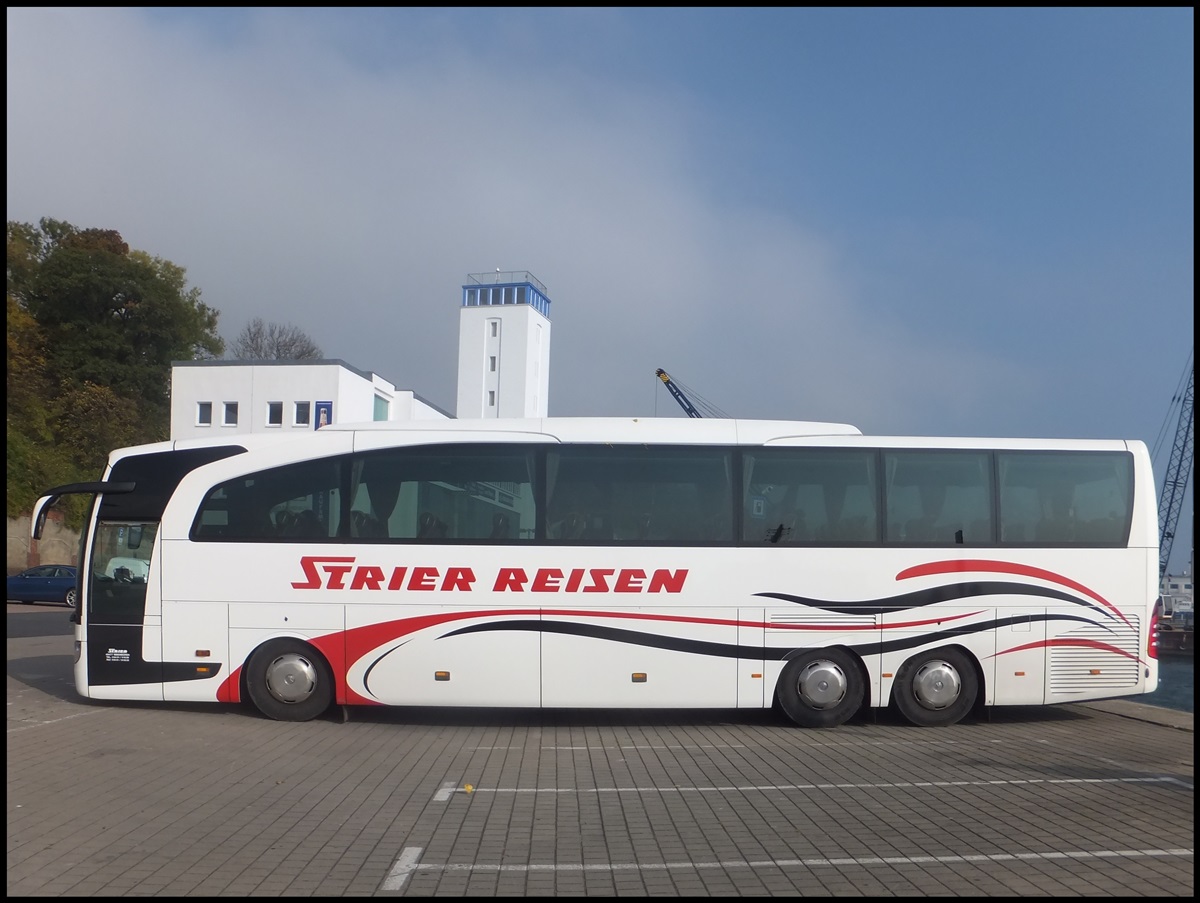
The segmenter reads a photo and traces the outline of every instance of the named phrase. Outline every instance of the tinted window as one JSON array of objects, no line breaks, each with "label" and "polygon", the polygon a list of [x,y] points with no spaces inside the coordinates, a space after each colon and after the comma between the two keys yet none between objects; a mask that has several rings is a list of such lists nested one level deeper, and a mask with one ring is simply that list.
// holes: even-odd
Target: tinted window
[{"label": "tinted window", "polygon": [[103,519],[156,520],[161,516],[166,504],[184,475],[205,464],[244,452],[243,446],[225,446],[129,455],[117,461],[109,478],[114,483],[131,482],[135,484],[134,491],[126,493],[108,493],[103,495],[100,514]]},{"label": "tinted window", "polygon": [[[453,444],[383,450],[294,464],[227,481],[211,490],[197,515],[192,538],[276,541],[338,539],[368,542],[545,542],[584,544],[717,544],[734,542],[735,512],[740,511],[740,541],[751,544],[865,545],[875,543],[941,546],[1003,544],[1121,545],[1127,542],[1132,506],[1133,457],[1127,453],[1003,452],[952,450],[776,448],[746,449],[741,456],[741,493],[734,505],[734,450],[714,447],[618,445]],[[198,462],[174,463],[166,488]],[[137,458],[141,486],[154,455]],[[104,496],[106,506],[125,497]]]},{"label": "tinted window", "polygon": [[1133,466],[1129,453],[1003,452],[997,454],[1000,501],[1000,520],[1001,540],[1007,543],[1036,543],[1090,545],[1125,544],[1127,540],[1131,517]]},{"label": "tinted window", "polygon": [[878,540],[876,457],[874,451],[776,448],[756,450],[744,456],[745,501],[743,517],[743,539],[750,542],[781,543],[852,543],[873,542]]},{"label": "tinted window", "polygon": [[524,446],[450,445],[394,449],[287,465],[227,481],[214,488],[204,500],[193,527],[192,538],[273,541],[297,541],[339,538],[360,541],[483,541],[506,542],[533,539],[537,516],[533,489],[534,453]]},{"label": "tinted window", "polygon": [[339,525],[343,464],[341,459],[320,459],[267,470],[230,480],[214,488],[203,501],[191,535],[196,539],[268,540],[295,540],[329,538],[337,535]]},{"label": "tinted window", "polygon": [[536,513],[534,494],[535,455],[528,446],[447,445],[438,447],[403,448],[367,453],[355,459],[351,477],[350,536],[367,539],[407,539],[427,541],[484,540],[499,542],[530,541],[535,537]]},{"label": "tinted window", "polygon": [[992,499],[991,456],[986,452],[942,451],[905,451],[884,451],[883,458],[885,475],[886,539],[890,542],[944,545],[992,543]]},{"label": "tinted window", "polygon": [[546,534],[550,542],[581,543],[653,543],[732,542],[733,536],[731,481],[732,455],[728,449],[673,446],[580,446],[553,447],[547,454],[547,515]]}]

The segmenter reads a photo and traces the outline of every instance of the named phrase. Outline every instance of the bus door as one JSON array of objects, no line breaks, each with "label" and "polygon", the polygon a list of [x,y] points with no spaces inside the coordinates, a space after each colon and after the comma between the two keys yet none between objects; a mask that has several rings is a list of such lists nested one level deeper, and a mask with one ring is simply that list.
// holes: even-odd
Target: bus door
[{"label": "bus door", "polygon": [[[105,686],[121,686],[120,698],[134,698],[129,694],[130,685],[147,685],[145,699],[162,699],[162,661],[147,661],[144,656],[146,637],[146,603],[151,560],[158,529],[156,522],[99,520],[97,524],[88,566],[88,583],[81,620],[83,626],[86,680],[91,696],[103,698]],[[155,649],[160,648],[156,628],[151,641]]]}]

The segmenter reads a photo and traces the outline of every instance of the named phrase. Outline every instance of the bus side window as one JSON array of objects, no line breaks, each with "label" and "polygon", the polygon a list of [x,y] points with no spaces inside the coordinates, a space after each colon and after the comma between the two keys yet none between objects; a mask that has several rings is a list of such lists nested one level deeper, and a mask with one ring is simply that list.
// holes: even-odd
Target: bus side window
[{"label": "bus side window", "polygon": [[371,538],[386,537],[386,530],[376,517],[367,512],[359,510],[352,510],[350,515],[351,521],[351,536],[355,538]]},{"label": "bus side window", "polygon": [[1121,543],[1128,540],[1132,511],[1132,456],[1122,452],[1013,452],[997,452],[1000,482],[1000,521],[1002,542],[1032,542],[1076,545]]},{"label": "bus side window", "polygon": [[1075,518],[1073,501],[1074,486],[1059,483],[1051,486],[1044,494],[1043,505],[1043,515],[1037,526],[1035,539],[1040,542],[1072,542],[1075,538]]},{"label": "bus side window", "polygon": [[601,494],[594,484],[582,482],[570,482],[561,478],[550,501],[547,529],[549,538],[567,541],[592,539],[598,532],[603,521]]},{"label": "bus side window", "polygon": [[501,512],[493,515],[492,530],[489,539],[508,539],[513,537],[512,518],[506,513]]},{"label": "bus side window", "polygon": [[439,539],[447,537],[448,525],[434,514],[427,511],[421,513],[418,520],[418,526],[417,539]]},{"label": "bus side window", "polygon": [[991,531],[991,520],[984,518],[976,518],[970,522],[966,529],[964,540],[967,543],[987,543],[992,542]]},{"label": "bus side window", "polygon": [[743,520],[743,540],[764,544],[868,542],[877,539],[878,520],[874,453],[870,451],[833,452],[823,449],[761,448],[745,457],[747,497]]},{"label": "bus side window", "polygon": [[899,450],[885,453],[884,462],[887,479],[888,542],[935,544],[943,546],[990,543],[992,539],[992,462],[988,452],[927,450]]},{"label": "bus side window", "polygon": [[303,538],[313,538],[323,536],[324,532],[316,514],[310,509],[304,509],[297,513],[294,524],[294,531],[292,535]]}]

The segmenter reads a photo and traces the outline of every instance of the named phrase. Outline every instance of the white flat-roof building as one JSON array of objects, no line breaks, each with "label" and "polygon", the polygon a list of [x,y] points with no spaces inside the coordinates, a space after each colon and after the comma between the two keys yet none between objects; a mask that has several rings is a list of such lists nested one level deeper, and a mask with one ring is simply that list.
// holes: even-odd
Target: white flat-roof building
[{"label": "white flat-roof building", "polygon": [[549,300],[545,287],[526,271],[470,274],[462,287],[456,414],[448,413],[410,390],[400,389],[380,376],[337,359],[298,361],[274,360],[175,361],[172,366],[170,439],[187,439],[229,434],[314,430],[325,424],[458,418],[539,417],[547,416],[550,342]]},{"label": "white flat-roof building", "polygon": [[340,360],[278,361],[211,361],[174,361],[172,368],[171,419],[170,434],[172,439],[200,438],[223,432],[234,434],[279,431],[313,430],[326,423],[426,419],[446,419],[452,416],[409,390],[401,390],[374,373],[360,370]]}]

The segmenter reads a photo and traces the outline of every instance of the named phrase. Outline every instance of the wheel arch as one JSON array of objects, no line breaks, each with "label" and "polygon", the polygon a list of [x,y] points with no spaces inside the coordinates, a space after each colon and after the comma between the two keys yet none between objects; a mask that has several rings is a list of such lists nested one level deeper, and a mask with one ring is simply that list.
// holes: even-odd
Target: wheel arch
[{"label": "wheel arch", "polygon": [[[836,649],[848,655],[852,659],[865,688],[864,698],[860,709],[872,706],[871,695],[872,681],[863,656],[852,646],[840,643],[823,646],[810,646],[796,647],[790,650],[781,660],[783,665],[802,655],[812,652],[819,652],[832,649]],[[780,708],[779,689],[779,682],[782,675],[782,669],[771,688],[771,698],[769,707],[777,712]]]},{"label": "wheel arch", "polygon": [[886,687],[881,681],[881,691],[878,707],[885,708],[892,704],[896,683],[895,679],[903,666],[916,656],[932,654],[942,650],[952,650],[961,654],[971,666],[978,686],[976,709],[983,707],[990,685],[984,668],[976,652],[969,647],[957,642],[951,642],[911,651],[898,666],[886,682]]},{"label": "wheel arch", "polygon": [[976,717],[986,712],[989,686],[987,672],[975,650],[958,642],[948,642],[914,650],[901,661],[887,682],[886,694],[881,691],[880,706],[899,710],[914,724],[933,725],[933,721],[913,718],[905,709],[911,708],[911,703],[897,696],[897,689],[906,684],[905,670],[922,660],[958,657],[961,661],[964,681],[968,676],[974,684],[974,697],[969,707],[953,721],[945,723],[954,723],[968,715]]},{"label": "wheel arch", "polygon": [[333,677],[334,703],[340,705],[346,702],[346,688],[344,670],[340,665],[344,658],[340,648],[341,640],[340,633],[336,638],[340,647],[331,651],[328,635],[298,632],[293,630],[272,632],[259,637],[245,652],[238,670],[237,688],[239,696],[238,702],[244,703],[251,701],[248,692],[248,665],[258,651],[269,643],[282,640],[300,643],[307,647],[315,657],[320,658]]}]

